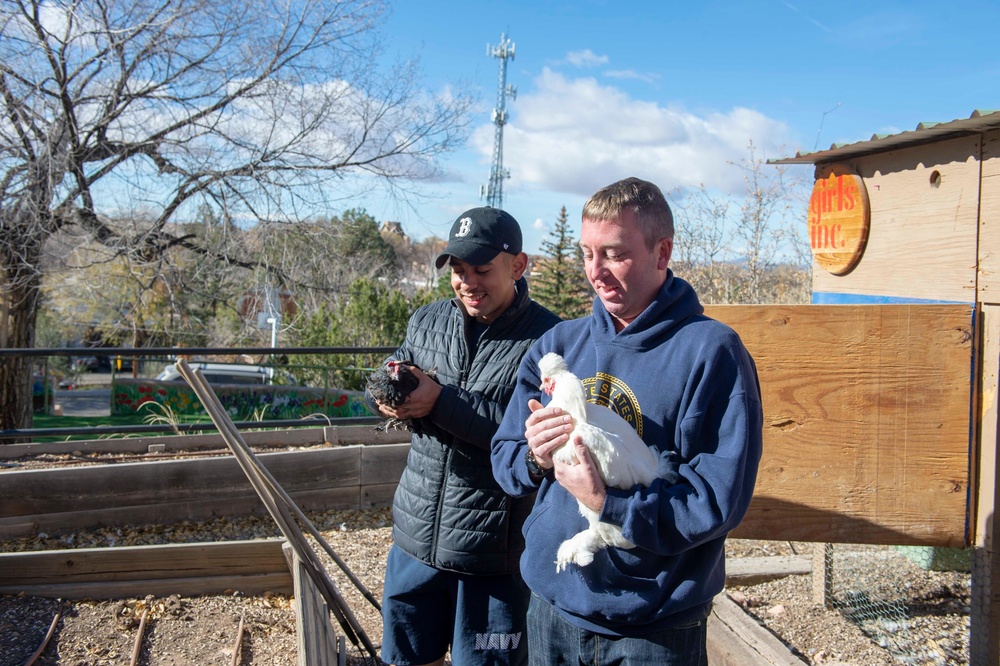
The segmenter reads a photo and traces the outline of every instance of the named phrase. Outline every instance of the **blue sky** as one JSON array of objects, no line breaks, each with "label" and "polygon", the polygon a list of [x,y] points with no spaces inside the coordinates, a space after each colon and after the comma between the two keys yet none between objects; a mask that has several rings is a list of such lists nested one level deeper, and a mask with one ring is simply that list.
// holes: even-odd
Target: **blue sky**
[{"label": "blue sky", "polygon": [[682,197],[685,188],[703,184],[715,191],[740,194],[742,175],[730,162],[747,158],[750,140],[760,157],[773,158],[916,128],[919,122],[966,118],[976,109],[1000,109],[1000,56],[995,48],[1000,2],[817,2],[769,0],[692,2],[607,0],[526,0],[485,2],[448,0],[397,0],[384,27],[388,55],[419,56],[428,90],[440,91],[450,85],[472,86],[481,104],[467,148],[444,159],[445,179],[416,187],[423,196],[410,207],[374,196],[362,205],[379,220],[397,220],[411,237],[445,236],[454,218],[468,208],[484,204],[478,189],[488,181],[494,129],[489,115],[496,102],[499,60],[487,55],[487,44],[496,45],[504,32],[515,44],[515,58],[508,62],[507,81],[517,87],[517,98],[507,101],[508,121],[504,130],[504,165],[512,174],[504,185],[504,205],[524,226],[526,251],[536,252],[564,204],[574,224],[587,197],[599,187],[631,174],[645,178]]}]

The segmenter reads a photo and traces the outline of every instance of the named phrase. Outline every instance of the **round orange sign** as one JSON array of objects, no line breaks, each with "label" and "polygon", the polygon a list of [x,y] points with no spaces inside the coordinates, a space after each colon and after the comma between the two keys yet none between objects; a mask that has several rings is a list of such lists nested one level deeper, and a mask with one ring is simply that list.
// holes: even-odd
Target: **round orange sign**
[{"label": "round orange sign", "polygon": [[808,216],[810,243],[814,259],[822,268],[835,275],[843,275],[851,271],[859,262],[863,254],[868,235],[870,220],[870,208],[866,189],[862,177],[849,173],[843,167],[832,167],[826,177],[816,178],[811,195]]}]

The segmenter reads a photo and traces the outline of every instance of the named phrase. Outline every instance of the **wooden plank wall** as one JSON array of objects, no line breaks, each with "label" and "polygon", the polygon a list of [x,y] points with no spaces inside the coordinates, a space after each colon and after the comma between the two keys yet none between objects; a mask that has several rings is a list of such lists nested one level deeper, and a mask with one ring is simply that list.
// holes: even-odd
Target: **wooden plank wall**
[{"label": "wooden plank wall", "polygon": [[246,595],[259,594],[267,591],[290,594],[293,588],[293,579],[282,551],[283,538],[266,540],[104,548],[86,548],[37,552],[0,553],[0,594],[20,594],[69,599],[117,599],[152,594],[156,596],[218,594],[228,590],[239,590]]},{"label": "wooden plank wall", "polygon": [[[172,523],[184,520],[201,520],[224,516],[265,513],[263,505],[234,458],[223,457],[14,472],[0,473],[0,538],[13,538],[44,532],[52,534],[107,525]],[[402,471],[409,444],[388,444],[377,446],[349,446],[258,455],[261,461],[301,509],[354,509],[385,505]]]},{"label": "wooden plank wall", "polygon": [[1000,305],[983,305],[981,315],[981,350],[980,393],[975,412],[978,418],[979,438],[977,505],[974,521],[975,529],[970,622],[970,664],[1000,664],[1000,545],[1000,525],[994,512],[1000,503],[1000,486],[997,482],[1000,475],[1000,456],[997,451],[1000,444],[1000,353]]},{"label": "wooden plank wall", "polygon": [[[813,264],[813,293],[823,292],[976,303],[977,228],[979,221],[979,201],[981,138],[977,135],[859,158],[849,163],[864,179],[871,206],[871,221],[868,241],[860,264],[845,276],[835,276]],[[942,176],[937,187],[931,183],[931,174],[937,170]]]},{"label": "wooden plank wall", "polygon": [[970,451],[971,360],[973,348],[972,307],[961,305],[868,305],[860,306],[711,306],[706,313],[732,326],[740,334],[758,365],[765,411],[764,452],[751,511],[733,536],[747,538],[905,545],[966,546]]}]

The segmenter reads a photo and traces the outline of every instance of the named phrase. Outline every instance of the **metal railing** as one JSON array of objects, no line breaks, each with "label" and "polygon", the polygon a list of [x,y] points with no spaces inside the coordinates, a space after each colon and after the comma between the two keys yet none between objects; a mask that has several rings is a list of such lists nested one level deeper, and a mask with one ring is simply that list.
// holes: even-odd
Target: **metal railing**
[{"label": "metal railing", "polygon": [[[24,349],[20,348],[0,348],[0,359],[15,357],[48,359],[54,357],[73,357],[90,356],[137,361],[171,361],[181,357],[188,359],[209,356],[233,357],[246,355],[270,360],[254,361],[252,365],[279,368],[295,367],[281,361],[289,355],[344,355],[359,356],[386,355],[394,351],[396,347],[378,346],[374,347],[148,347],[144,348],[124,347],[69,347]],[[112,425],[0,430],[0,441],[41,437],[58,437],[80,435],[92,435],[97,438],[113,435],[132,435],[146,433],[214,431],[217,427],[211,422],[193,423],[155,423],[140,425]],[[310,416],[298,419],[240,421],[235,424],[238,429],[314,427],[318,425],[364,425],[378,423],[378,417],[339,417]],[[355,365],[341,370],[364,372],[373,369]],[[115,363],[110,363],[112,377],[115,377]],[[48,383],[47,370],[44,382]]]}]

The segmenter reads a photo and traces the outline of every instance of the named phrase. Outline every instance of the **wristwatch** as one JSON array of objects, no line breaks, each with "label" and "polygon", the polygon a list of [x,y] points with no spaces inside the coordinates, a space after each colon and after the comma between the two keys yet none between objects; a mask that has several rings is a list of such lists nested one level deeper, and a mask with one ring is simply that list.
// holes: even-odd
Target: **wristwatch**
[{"label": "wristwatch", "polygon": [[525,456],[525,462],[527,469],[532,476],[537,477],[545,477],[552,470],[542,468],[538,463],[534,455],[533,451],[529,448]]}]

